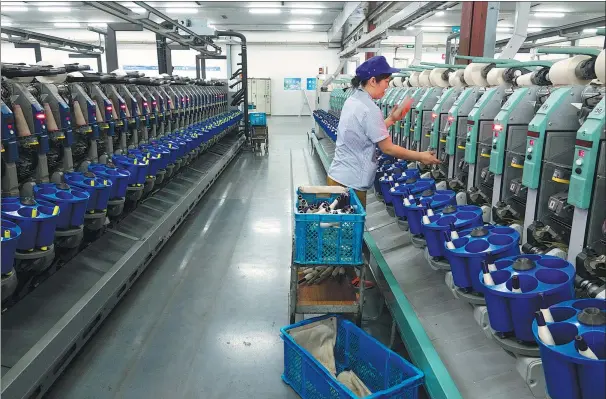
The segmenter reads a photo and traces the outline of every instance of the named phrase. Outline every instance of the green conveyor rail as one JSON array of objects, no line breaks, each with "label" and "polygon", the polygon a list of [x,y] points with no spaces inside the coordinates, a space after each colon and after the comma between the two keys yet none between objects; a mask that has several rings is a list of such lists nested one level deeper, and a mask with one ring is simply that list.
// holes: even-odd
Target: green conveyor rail
[{"label": "green conveyor rail", "polygon": [[480,57],[468,56],[456,55],[455,58],[458,59],[470,60],[475,63],[486,63],[503,64],[510,63],[513,61],[509,59],[496,59],[492,58]]},{"label": "green conveyor rail", "polygon": [[581,47],[568,47],[564,48],[546,47],[542,47],[537,49],[537,53],[544,54],[554,54],[577,55],[585,55],[594,56],[598,56],[601,50],[591,48]]},{"label": "green conveyor rail", "polygon": [[421,65],[429,66],[434,67],[440,68],[459,69],[465,69],[467,65],[451,64],[445,64],[426,62],[420,62]]},{"label": "green conveyor rail", "polygon": [[422,65],[413,65],[415,66],[411,66],[404,68],[402,68],[401,71],[407,71],[422,72],[424,71],[433,69],[433,67]]},{"label": "green conveyor rail", "polygon": [[513,61],[507,64],[502,64],[498,65],[498,68],[505,68],[526,67],[551,67],[555,63],[561,60],[539,60],[523,62]]},{"label": "green conveyor rail", "polygon": [[393,298],[386,299],[392,312],[392,315],[400,329],[405,344],[412,361],[425,373],[425,385],[430,397],[434,399],[463,399],[461,394],[437,352],[416,314],[412,306],[405,295],[373,238],[369,232],[364,232],[364,238],[365,244],[390,288]]},{"label": "green conveyor rail", "polygon": [[[464,399],[437,352],[419,319],[384,258],[375,241],[369,232],[365,232],[363,237],[365,245],[375,262],[391,292],[392,296],[385,299],[395,321],[399,328],[408,352],[414,364],[425,373],[425,386],[431,399]],[[331,162],[316,136],[312,135],[313,142],[324,168],[328,170]]]}]

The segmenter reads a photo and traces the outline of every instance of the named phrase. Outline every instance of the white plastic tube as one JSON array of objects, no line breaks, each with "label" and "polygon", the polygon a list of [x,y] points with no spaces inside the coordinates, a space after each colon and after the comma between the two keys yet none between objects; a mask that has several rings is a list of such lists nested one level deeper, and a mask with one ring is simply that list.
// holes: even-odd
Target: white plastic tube
[{"label": "white plastic tube", "polygon": [[535,317],[537,321],[539,339],[546,345],[554,346],[556,345],[552,335],[548,327],[547,326],[542,313],[539,311],[535,312]]}]

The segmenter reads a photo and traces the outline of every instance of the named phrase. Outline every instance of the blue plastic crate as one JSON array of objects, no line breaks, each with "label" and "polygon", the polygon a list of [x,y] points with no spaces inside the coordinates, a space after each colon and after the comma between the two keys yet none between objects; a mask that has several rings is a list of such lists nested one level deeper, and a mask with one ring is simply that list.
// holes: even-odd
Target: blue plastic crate
[{"label": "blue plastic crate", "polygon": [[417,399],[419,387],[424,383],[424,375],[420,370],[349,321],[337,316],[328,315],[302,321],[281,329],[281,337],[284,342],[284,373],[281,378],[289,385],[304,399],[344,399],[356,398],[350,390],[334,378],[310,353],[295,342],[288,332],[294,328],[332,317],[337,318],[337,338],[334,352],[337,375],[345,370],[352,370],[373,393],[368,399],[388,398],[407,399]]},{"label": "blue plastic crate", "polygon": [[266,124],[266,113],[256,112],[252,113],[249,113],[249,120],[252,126],[265,126]]},{"label": "blue plastic crate", "polygon": [[[334,215],[330,214],[306,214],[298,212],[298,200],[295,206],[294,212],[295,218],[295,263],[302,264],[358,265],[363,263],[362,248],[365,218],[366,214],[353,189],[349,189],[350,199],[350,205],[354,206],[355,214]],[[310,194],[297,191],[297,199],[300,194],[309,204],[313,204],[324,201],[332,202],[340,194]],[[334,225],[328,227],[322,227],[320,223],[329,223]]]}]

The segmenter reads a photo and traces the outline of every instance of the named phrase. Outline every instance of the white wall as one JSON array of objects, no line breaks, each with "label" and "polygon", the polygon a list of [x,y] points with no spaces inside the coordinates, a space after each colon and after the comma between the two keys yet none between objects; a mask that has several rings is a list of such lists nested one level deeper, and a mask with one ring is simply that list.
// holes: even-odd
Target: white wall
[{"label": "white wall", "polygon": [[[338,49],[329,49],[325,46],[326,40],[326,34],[317,32],[302,33],[298,32],[282,32],[278,33],[262,32],[243,32],[247,36],[248,48],[248,78],[271,78],[271,109],[272,115],[299,115],[304,103],[302,91],[284,90],[284,78],[300,78],[302,88],[306,89],[306,78],[315,78],[318,74],[319,68],[327,68],[329,73],[334,72],[339,64]],[[234,71],[239,68],[236,64],[241,58],[237,55],[240,51],[239,45],[232,45],[232,67]],[[313,110],[315,91],[304,90]],[[309,109],[305,108],[303,114],[309,114]],[[262,42],[273,44],[259,44]]]}]

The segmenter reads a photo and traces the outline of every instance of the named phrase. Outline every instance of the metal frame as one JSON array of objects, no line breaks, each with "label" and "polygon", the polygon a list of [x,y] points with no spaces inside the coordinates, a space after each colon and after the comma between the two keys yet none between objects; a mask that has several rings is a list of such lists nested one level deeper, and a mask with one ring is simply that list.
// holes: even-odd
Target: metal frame
[{"label": "metal frame", "polygon": [[446,41],[445,60],[445,64],[453,64],[454,62],[454,55],[456,55],[456,50],[453,54],[453,47],[451,43],[453,40],[460,37],[460,32],[453,32],[447,37]]},{"label": "metal frame", "polygon": [[144,29],[142,27],[136,24],[122,23],[113,23],[107,25],[106,38],[105,42],[106,48],[106,64],[108,72],[113,71],[119,68],[118,61],[117,48],[116,31],[141,31]]},{"label": "metal frame", "polygon": [[38,43],[22,43],[16,42],[18,43],[14,43],[14,47],[17,48],[29,48],[34,49],[35,58],[36,62],[38,62],[42,61],[41,52],[41,45]]},{"label": "metal frame", "polygon": [[512,59],[520,49],[525,41],[526,41],[530,14],[531,2],[517,2],[516,7],[514,21],[514,31],[512,36],[502,51],[499,58],[504,59]]},{"label": "metal frame", "polygon": [[[186,27],[143,2],[134,2],[139,6],[149,11],[147,16],[134,13],[129,9],[115,2],[105,2],[85,1],[84,3],[90,6],[133,24],[138,25],[145,29],[153,32],[182,45],[186,46],[206,55],[216,55],[220,54],[220,47],[216,46],[210,39],[199,36]],[[169,29],[147,18],[152,14],[163,19],[165,23],[169,23],[173,29]],[[176,30],[181,30],[191,35],[190,37],[186,37],[179,34]],[[208,51],[207,46],[215,47],[215,51]]]},{"label": "metal frame", "polygon": [[492,28],[497,26],[500,4],[499,2],[494,2],[490,1],[492,2],[488,2],[487,8],[486,23],[486,28],[484,34],[484,42],[483,57],[494,57],[495,52],[496,32],[496,28]]},{"label": "metal frame", "polygon": [[359,48],[366,47],[381,39],[388,29],[395,28],[403,28],[415,22],[420,19],[426,18],[430,16],[441,6],[445,5],[447,2],[412,2],[407,6],[396,14],[379,25],[373,30],[361,36],[359,40],[344,48],[339,54],[341,58],[351,56],[357,53]]},{"label": "metal frame", "polygon": [[[88,340],[117,303],[179,226],[222,172],[238,153],[244,140],[241,135],[203,177],[196,181],[184,178],[181,183],[175,182],[176,186],[183,187],[185,182],[193,183],[175,204],[164,212],[163,216],[156,220],[141,237],[135,240],[127,253],[106,272],[100,279],[35,345],[2,376],[2,397],[36,399],[43,395],[72,359]],[[122,240],[126,238],[135,239],[112,229],[107,234],[116,233]],[[156,210],[143,203],[141,207]],[[195,164],[189,167],[194,171]]]},{"label": "metal frame", "polygon": [[[606,21],[606,17],[599,17],[593,18],[587,20],[565,25],[560,27],[545,28],[541,32],[529,33],[526,38],[525,42],[534,41],[541,39],[565,35],[571,33],[581,32],[584,28],[593,28],[603,26]],[[500,40],[495,42],[496,49],[500,49],[508,44],[508,39]]]},{"label": "metal frame", "polygon": [[[57,37],[30,31],[24,29],[12,27],[6,27],[2,26],[2,33],[7,34],[9,37],[2,37],[1,40],[12,43],[23,45],[29,44],[47,48],[75,53],[92,55],[103,54],[104,48],[100,46]],[[30,49],[35,47],[26,47]]]},{"label": "metal frame", "polygon": [[342,11],[338,14],[328,32],[328,42],[336,38],[351,15],[357,10],[361,3],[362,2],[347,2],[344,6]]}]

